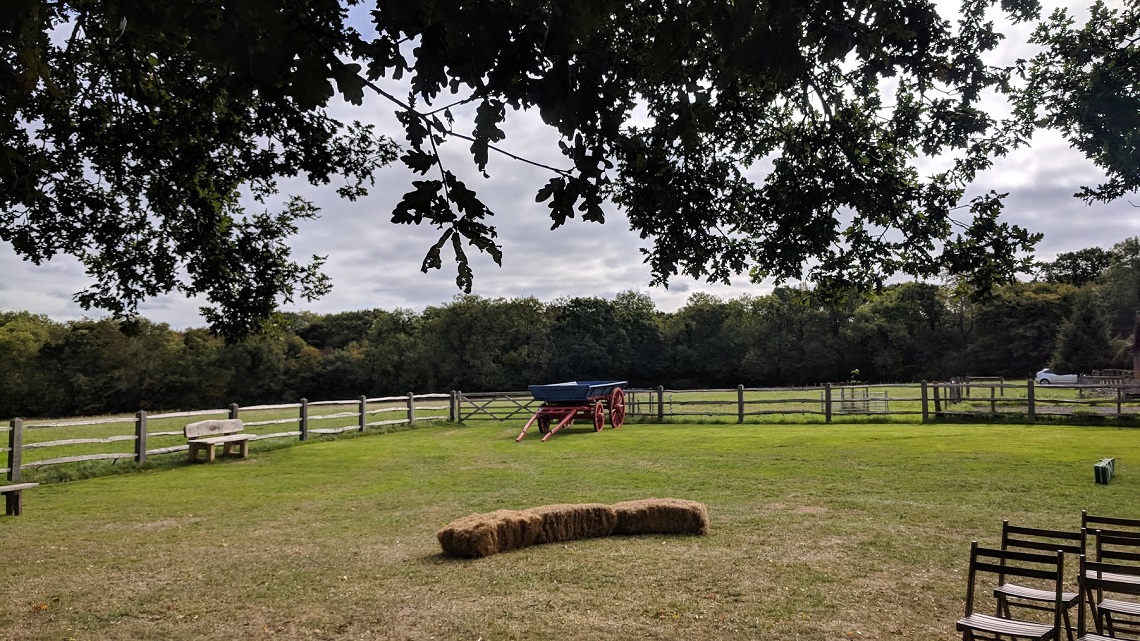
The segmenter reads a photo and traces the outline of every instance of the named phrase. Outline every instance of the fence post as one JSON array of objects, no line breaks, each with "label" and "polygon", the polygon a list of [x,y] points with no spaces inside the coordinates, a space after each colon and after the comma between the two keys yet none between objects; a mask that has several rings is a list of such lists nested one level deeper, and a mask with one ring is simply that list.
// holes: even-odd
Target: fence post
[{"label": "fence post", "polygon": [[9,469],[7,475],[8,481],[13,483],[20,482],[22,461],[23,420],[19,418],[15,418],[10,421],[8,464]]},{"label": "fence post", "polygon": [[308,437],[308,402],[306,398],[300,399],[299,418],[299,430],[300,432],[299,441],[307,441]]},{"label": "fence post", "polygon": [[738,423],[743,423],[745,410],[744,399],[744,386],[740,383],[737,388],[738,402]]},{"label": "fence post", "polygon": [[235,403],[231,403],[229,407],[229,419],[238,419],[240,411],[239,405]]},{"label": "fence post", "polygon": [[409,425],[413,424],[415,420],[414,392],[408,392],[407,397],[407,417]]},{"label": "fence post", "polygon": [[991,406],[991,415],[996,415],[996,388],[991,386],[990,390]]},{"label": "fence post", "polygon": [[457,401],[455,389],[450,391],[449,406],[449,422],[458,422]]},{"label": "fence post", "polygon": [[145,410],[139,410],[136,414],[136,442],[135,461],[140,464],[145,463],[147,454],[147,414]]},{"label": "fence post", "polygon": [[1116,392],[1117,417],[1122,416],[1122,388],[1123,390],[1122,383],[1117,385]]},{"label": "fence post", "polygon": [[921,400],[922,422],[927,424],[929,421],[929,405],[928,384],[926,381],[922,381],[921,386]]},{"label": "fence post", "polygon": [[462,422],[462,404],[464,396],[462,390],[455,390],[455,422],[458,423]]},{"label": "fence post", "polygon": [[1027,387],[1028,413],[1027,419],[1031,422],[1035,422],[1036,417],[1035,404],[1035,385],[1033,380],[1027,380]]},{"label": "fence post", "polygon": [[364,394],[359,397],[359,431],[363,433],[366,429],[367,417],[367,398]]},{"label": "fence post", "polygon": [[663,422],[664,418],[664,411],[663,394],[664,390],[663,386],[658,385],[657,390],[657,396],[658,394],[657,403],[657,419],[659,423]]},{"label": "fence post", "polygon": [[833,418],[832,397],[832,384],[829,382],[824,384],[824,407],[825,423],[831,423]]}]

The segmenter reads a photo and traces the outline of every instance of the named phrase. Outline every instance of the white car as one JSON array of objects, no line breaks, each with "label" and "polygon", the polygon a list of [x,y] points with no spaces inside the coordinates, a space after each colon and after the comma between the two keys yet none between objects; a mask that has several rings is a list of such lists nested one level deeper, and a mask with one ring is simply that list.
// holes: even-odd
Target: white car
[{"label": "white car", "polygon": [[1077,384],[1079,381],[1079,374],[1059,374],[1046,367],[1035,374],[1035,378],[1038,383],[1043,385],[1058,384]]}]

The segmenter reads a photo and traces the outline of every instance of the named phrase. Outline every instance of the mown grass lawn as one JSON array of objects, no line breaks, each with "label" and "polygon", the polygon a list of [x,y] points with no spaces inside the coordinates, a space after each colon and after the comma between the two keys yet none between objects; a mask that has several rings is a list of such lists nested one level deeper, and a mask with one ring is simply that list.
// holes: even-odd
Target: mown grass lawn
[{"label": "mown grass lawn", "polygon": [[[950,639],[962,606],[969,541],[997,545],[1002,519],[1038,527],[1077,528],[1080,510],[1140,518],[1135,462],[1140,460],[1140,432],[1120,428],[988,425],[634,425],[598,433],[575,425],[541,444],[536,433],[515,444],[521,423],[443,426],[257,452],[248,459],[41,486],[25,494],[25,516],[0,519],[0,639],[528,639]],[[473,561],[443,559],[433,534],[443,523],[473,512],[565,502],[609,502],[646,497],[678,497],[707,503],[713,529],[708,537],[627,537],[542,546]],[[1092,464],[1103,456],[1117,456],[1117,476],[1108,487],[1093,484]]]}]

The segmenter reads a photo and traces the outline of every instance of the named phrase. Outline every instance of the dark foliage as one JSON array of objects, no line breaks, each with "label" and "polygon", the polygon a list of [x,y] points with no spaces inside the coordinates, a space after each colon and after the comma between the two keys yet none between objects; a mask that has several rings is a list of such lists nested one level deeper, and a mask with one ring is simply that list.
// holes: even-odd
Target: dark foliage
[{"label": "dark foliage", "polygon": [[[754,278],[811,281],[820,299],[881,284],[890,276],[955,274],[979,292],[1014,278],[1039,236],[999,221],[1001,194],[966,194],[972,179],[1018,139],[978,106],[983,93],[1007,91],[1009,71],[988,66],[982,57],[1001,42],[989,15],[1001,11],[1018,21],[1036,17],[1037,0],[968,1],[953,23],[930,1],[873,0],[828,2],[551,0],[313,0],[308,2],[101,0],[8,0],[0,20],[0,237],[37,265],[59,253],[77,256],[95,283],[76,297],[81,304],[129,319],[142,299],[173,291],[205,297],[204,315],[212,329],[233,340],[259,332],[282,302],[321,295],[328,288],[319,257],[296,263],[284,240],[316,209],[303,199],[278,197],[278,181],[299,175],[317,186],[342,178],[341,196],[362,197],[376,171],[397,157],[395,144],[364,126],[335,120],[327,107],[336,94],[359,106],[370,91],[395,109],[404,131],[403,163],[419,175],[390,215],[396,224],[431,224],[441,233],[422,261],[425,271],[455,257],[458,286],[470,292],[473,275],[466,252],[472,248],[500,259],[493,213],[439,154],[440,144],[463,139],[477,172],[488,173],[509,113],[528,109],[560,135],[561,164],[535,192],[556,227],[575,217],[602,223],[606,198],[621,207],[649,245],[645,256],[657,283],[682,273],[717,282],[749,270]],[[348,21],[349,9],[373,8],[368,27]],[[948,161],[942,171],[919,171],[930,156]],[[252,197],[264,212],[245,212],[241,198]]]}]

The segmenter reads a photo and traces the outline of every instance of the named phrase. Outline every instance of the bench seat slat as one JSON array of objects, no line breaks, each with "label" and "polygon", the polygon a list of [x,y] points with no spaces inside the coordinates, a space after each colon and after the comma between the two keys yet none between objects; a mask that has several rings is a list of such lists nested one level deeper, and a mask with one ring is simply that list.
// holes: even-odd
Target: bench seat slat
[{"label": "bench seat slat", "polygon": [[[1052,603],[1055,598],[1055,593],[1051,590],[1044,590],[1013,584],[1004,584],[995,588],[994,593],[995,597],[1001,594],[1022,599]],[[1062,592],[1062,602],[1067,605],[1076,603],[1079,598],[1079,593]]]},{"label": "bench seat slat", "polygon": [[1140,616],[1140,603],[1118,600],[1104,599],[1097,606],[1100,611],[1105,612],[1109,612],[1123,614],[1134,616]]},{"label": "bench seat slat", "polygon": [[994,634],[1014,636],[1020,638],[1043,639],[1050,638],[1053,631],[1053,626],[1014,619],[1009,619],[983,614],[974,613],[957,621],[957,629],[961,631],[966,629],[977,630]]},{"label": "bench seat slat", "polygon": [[1106,572],[1086,571],[1085,578],[1090,581],[1096,581],[1098,589],[1105,589],[1111,591],[1127,591],[1130,586],[1134,586],[1140,583],[1140,576]]}]

